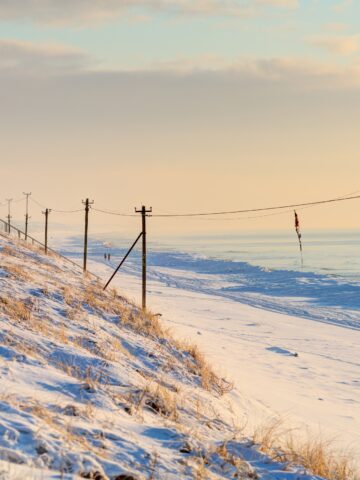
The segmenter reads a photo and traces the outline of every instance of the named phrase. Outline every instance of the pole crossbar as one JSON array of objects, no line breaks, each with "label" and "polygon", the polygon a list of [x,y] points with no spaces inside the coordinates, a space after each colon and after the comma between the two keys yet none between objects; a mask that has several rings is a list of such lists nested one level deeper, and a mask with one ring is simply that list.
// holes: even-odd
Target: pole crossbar
[{"label": "pole crossbar", "polygon": [[125,261],[137,243],[143,234],[143,232],[140,232],[140,233],[120,263],[106,284],[103,288],[103,290],[107,290],[106,289],[114,277]]}]

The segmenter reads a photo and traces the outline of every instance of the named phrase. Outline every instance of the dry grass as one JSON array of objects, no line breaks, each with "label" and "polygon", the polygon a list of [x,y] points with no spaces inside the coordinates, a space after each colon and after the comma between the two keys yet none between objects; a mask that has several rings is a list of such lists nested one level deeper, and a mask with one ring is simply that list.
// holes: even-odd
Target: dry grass
[{"label": "dry grass", "polygon": [[17,405],[21,410],[28,412],[40,419],[52,428],[57,428],[57,423],[55,420],[53,412],[40,403],[36,401],[32,401],[27,399],[23,404],[22,402]]},{"label": "dry grass", "polygon": [[200,377],[202,386],[205,390],[215,392],[221,396],[230,392],[233,388],[233,383],[223,378],[216,374],[197,345],[176,341],[175,344],[176,348],[192,358],[186,362],[190,371]]},{"label": "dry grass", "polygon": [[94,355],[103,359],[109,362],[114,362],[119,360],[119,356],[125,356],[128,358],[132,358],[131,354],[123,345],[120,339],[116,337],[109,337],[108,339],[101,342],[94,342],[96,341],[89,342],[87,338],[83,337],[77,337],[70,341],[76,346],[84,349],[90,352]]},{"label": "dry grass", "polygon": [[111,313],[113,310],[112,302],[106,293],[104,293],[100,286],[96,283],[94,284],[86,285],[83,292],[82,299],[83,302],[93,309],[99,311]]},{"label": "dry grass", "polygon": [[62,287],[61,291],[64,301],[68,306],[73,307],[75,307],[74,306],[76,302],[76,297],[73,289],[68,286],[63,286],[65,287]]},{"label": "dry grass", "polygon": [[[14,395],[6,395],[0,394],[0,399],[4,402],[21,411],[30,414],[39,421],[39,427],[38,432],[42,431],[45,425],[50,429],[52,437],[57,437],[61,445],[65,445],[67,449],[72,449],[72,446],[79,447],[85,452],[91,452],[99,456],[104,456],[104,452],[100,449],[92,445],[84,435],[82,431],[78,432],[72,425],[67,416],[63,417],[58,415],[50,408],[40,403],[39,401],[29,397],[20,399]],[[92,408],[86,406],[81,409],[81,414],[89,418],[93,413]]]},{"label": "dry grass", "polygon": [[25,282],[30,281],[32,280],[32,276],[27,272],[24,269],[24,267],[19,267],[18,265],[12,264],[7,264],[2,266],[3,269],[12,277],[16,279],[19,279]]},{"label": "dry grass", "polygon": [[136,332],[144,336],[159,340],[160,339],[167,339],[169,336],[168,331],[163,328],[160,323],[158,317],[149,312],[145,312],[133,306],[126,305],[119,301],[114,304],[116,312],[119,316],[119,320],[121,324],[129,327]]},{"label": "dry grass", "polygon": [[232,471],[233,478],[255,479],[259,478],[257,474],[248,463],[238,456],[231,453],[228,449],[228,443],[229,442],[225,441],[216,448],[215,453],[224,461],[223,468],[225,467],[227,470],[229,466],[237,471]]},{"label": "dry grass", "polygon": [[[175,370],[178,362],[182,361],[190,372],[198,377],[203,388],[218,395],[223,395],[229,392],[233,387],[232,383],[216,374],[202,353],[196,345],[174,340],[167,330],[163,328],[157,316],[149,312],[144,312],[118,295],[116,291],[104,292],[99,284],[86,280],[77,287],[64,286],[61,290],[64,301],[68,307],[67,314],[68,319],[74,319],[84,306],[88,306],[105,318],[105,313],[118,316],[120,324],[148,338],[155,340],[157,346],[162,348],[166,354],[168,371]],[[274,460],[281,461],[289,468],[293,465],[301,465],[306,470],[329,480],[359,480],[359,474],[353,469],[348,455],[336,453],[331,443],[318,438],[297,439],[279,418],[274,420],[256,430],[253,435],[253,441],[260,446],[261,451]],[[9,296],[0,296],[0,310],[13,321],[25,322],[28,328],[36,331],[49,338],[55,339],[62,344],[70,344],[83,348],[108,361],[117,361],[120,355],[131,356],[118,337],[110,337],[100,343],[86,343],[79,337],[72,338],[70,329],[61,322],[57,325],[52,324],[49,319],[41,318],[34,300],[30,297],[26,299],[15,299]],[[179,421],[179,409],[180,397],[177,391],[151,379],[146,383],[145,387],[133,393],[123,395],[123,399],[131,407],[131,411],[139,413],[147,410],[175,422]],[[66,442],[77,443],[90,450],[91,446],[86,441],[73,435],[71,428],[60,425],[53,413],[49,409],[37,402],[18,402],[18,407],[29,412],[50,426],[57,429]],[[103,372],[90,367],[83,369],[76,365],[58,363],[57,367],[73,377],[83,382],[83,389],[94,390],[108,385],[108,380]],[[228,464],[243,472],[244,461],[228,452],[226,441],[214,452]],[[3,343],[16,347],[18,351],[27,355],[37,356],[35,349],[14,336],[6,335]],[[32,281],[31,275],[20,266],[8,263],[3,267],[15,280]],[[200,458],[194,478],[207,478],[208,473],[204,459]],[[26,256],[14,248],[7,246],[0,251],[4,256],[23,258]],[[89,404],[81,411],[81,415],[92,418],[94,414],[93,406]],[[201,400],[195,406],[198,419],[201,415]],[[45,296],[50,295],[46,282],[41,292]],[[27,245],[31,250],[39,252],[39,248]],[[180,353],[171,356],[173,347]],[[46,270],[54,268],[46,266]]]},{"label": "dry grass", "polygon": [[56,336],[58,341],[63,344],[65,344],[65,345],[70,343],[69,333],[68,329],[64,323],[62,323],[54,336]]},{"label": "dry grass", "polygon": [[83,369],[74,363],[72,364],[60,361],[57,361],[54,365],[54,367],[62,371],[68,375],[82,382],[81,388],[86,391],[90,392],[94,392],[100,389],[104,390],[110,385],[109,378],[105,371],[99,368],[90,365]]},{"label": "dry grass", "polygon": [[149,408],[157,413],[174,421],[178,421],[179,417],[177,401],[177,397],[176,393],[172,392],[168,389],[159,383],[153,384],[152,383],[147,386],[146,390],[146,394],[145,405]]},{"label": "dry grass", "polygon": [[201,457],[197,459],[197,463],[195,467],[193,469],[193,475],[195,480],[210,480],[209,472],[208,471],[205,464],[205,460]]},{"label": "dry grass", "polygon": [[125,347],[119,338],[115,337],[112,337],[109,341],[109,343],[106,343],[101,346],[104,357],[108,356],[107,360],[110,360],[109,355],[115,356],[114,357],[115,361],[118,357],[118,354],[124,355],[129,358],[132,358],[132,354]]},{"label": "dry grass", "polygon": [[38,351],[33,344],[29,343],[24,339],[19,337],[14,334],[7,333],[3,336],[2,340],[4,344],[16,350],[17,354],[22,354],[30,357],[40,359]]},{"label": "dry grass", "polygon": [[121,324],[129,327],[133,330],[142,335],[158,339],[168,338],[168,333],[161,325],[157,316],[148,311],[145,312],[133,305],[124,298],[119,296],[114,288],[108,292],[104,292],[101,285],[97,283],[93,283],[84,287],[85,291],[81,300],[93,309],[99,311],[117,315]]},{"label": "dry grass", "polygon": [[0,311],[4,313],[5,315],[9,316],[11,320],[26,321],[30,322],[32,313],[34,306],[34,301],[30,298],[26,300],[16,300],[16,299],[3,296],[0,296]]},{"label": "dry grass", "polygon": [[130,414],[142,414],[144,409],[146,409],[152,412],[175,422],[178,422],[179,418],[178,405],[178,400],[176,392],[172,392],[167,388],[159,383],[150,381],[146,383],[145,388],[122,395],[122,398],[128,405],[127,409]]},{"label": "dry grass", "polygon": [[291,464],[302,465],[307,470],[315,474],[330,480],[348,480],[360,478],[353,467],[348,454],[342,454],[334,451],[331,441],[326,441],[319,439],[309,438],[303,441],[289,437],[282,448],[284,451],[285,460]]},{"label": "dry grass", "polygon": [[1,252],[3,255],[11,257],[23,258],[24,256],[18,249],[14,248],[9,245],[5,245],[2,249]]},{"label": "dry grass", "polygon": [[285,427],[283,419],[275,418],[255,430],[253,436],[253,440],[255,444],[259,445],[261,451],[270,456],[273,460],[282,462],[286,464],[286,468],[296,465],[304,467],[305,470],[329,480],[359,480],[360,476],[352,464],[351,456],[347,453],[342,454],[336,451],[332,441],[326,441],[321,438],[316,438],[309,436],[302,440],[299,435],[295,438],[292,430]]}]

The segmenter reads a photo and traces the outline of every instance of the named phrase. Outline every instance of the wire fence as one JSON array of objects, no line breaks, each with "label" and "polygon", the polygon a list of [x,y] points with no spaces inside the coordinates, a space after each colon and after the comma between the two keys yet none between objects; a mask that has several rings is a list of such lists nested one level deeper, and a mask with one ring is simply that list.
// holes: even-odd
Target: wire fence
[{"label": "wire fence", "polygon": [[[0,219],[0,232],[11,236],[11,235],[16,237],[20,240],[28,241],[33,245],[40,247],[45,253],[46,248],[45,244],[28,234],[26,236],[25,232],[3,220],[4,219]],[[65,256],[53,249],[47,246],[47,251],[62,259],[78,269],[79,270],[83,271],[83,268],[79,264]],[[95,274],[88,271],[86,272],[96,279],[100,280],[100,277]]]}]

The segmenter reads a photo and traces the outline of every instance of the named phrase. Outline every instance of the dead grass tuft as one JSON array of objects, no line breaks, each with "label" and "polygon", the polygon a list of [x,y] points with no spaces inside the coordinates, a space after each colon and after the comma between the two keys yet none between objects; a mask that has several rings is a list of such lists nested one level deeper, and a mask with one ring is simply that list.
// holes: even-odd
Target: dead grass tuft
[{"label": "dead grass tuft", "polygon": [[150,312],[144,312],[134,307],[128,306],[118,302],[115,306],[117,315],[119,315],[120,323],[129,327],[136,332],[144,336],[150,337],[154,339],[161,339],[168,338],[168,333],[161,325],[157,317]]},{"label": "dead grass tuft", "polygon": [[100,285],[96,284],[85,285],[85,287],[82,301],[90,307],[95,310],[100,311],[111,313],[113,310],[112,302],[106,293],[102,290]]},{"label": "dead grass tuft", "polygon": [[289,437],[281,449],[285,451],[279,455],[281,461],[283,455],[285,460],[291,464],[302,465],[307,470],[315,474],[330,480],[354,480],[359,478],[352,465],[352,462],[348,454],[341,454],[333,450],[331,441],[326,441],[319,439],[309,438],[303,441]]},{"label": "dead grass tuft", "polygon": [[206,390],[215,392],[221,396],[230,392],[233,388],[233,383],[215,373],[203,354],[199,349],[197,345],[176,341],[175,344],[176,348],[191,358],[187,360],[187,366],[191,372],[200,377],[202,387]]},{"label": "dead grass tuft", "polygon": [[11,320],[26,321],[30,321],[32,313],[34,306],[32,299],[30,298],[24,301],[2,296],[0,296],[0,309],[5,315],[9,316]]},{"label": "dead grass tuft", "polygon": [[259,445],[261,451],[268,455],[271,459],[285,463],[287,469],[293,465],[301,466],[313,474],[318,475],[329,480],[359,480],[359,474],[353,466],[351,456],[345,453],[341,454],[335,451],[332,440],[326,441],[321,438],[315,438],[308,436],[303,440],[298,436],[295,438],[292,430],[284,426],[284,421],[279,418],[275,418],[255,430],[253,436],[253,440],[255,444]]},{"label": "dead grass tuft", "polygon": [[154,413],[173,421],[177,422],[179,418],[178,406],[176,393],[172,392],[164,386],[156,382],[153,384],[150,380],[143,389],[132,392],[124,396],[123,397],[128,405],[127,410],[131,414],[141,414],[144,408],[151,411]]},{"label": "dead grass tuft", "polygon": [[1,253],[4,255],[12,257],[22,258],[23,256],[21,252],[17,249],[14,248],[9,245],[6,245],[2,248]]},{"label": "dead grass tuft", "polygon": [[223,460],[225,465],[233,467],[237,471],[232,473],[234,479],[235,478],[257,479],[259,478],[257,474],[247,462],[243,459],[236,455],[235,455],[228,450],[228,443],[229,442],[225,441],[216,448],[215,453]]},{"label": "dead grass tuft", "polygon": [[26,281],[32,280],[32,276],[27,272],[23,268],[13,264],[7,264],[2,267],[11,277],[27,282]]}]

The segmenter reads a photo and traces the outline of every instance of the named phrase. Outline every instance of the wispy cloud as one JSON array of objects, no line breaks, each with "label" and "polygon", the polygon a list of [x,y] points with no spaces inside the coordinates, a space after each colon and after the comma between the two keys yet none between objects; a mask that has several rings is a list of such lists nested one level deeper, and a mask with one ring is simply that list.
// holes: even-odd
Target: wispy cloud
[{"label": "wispy cloud", "polygon": [[327,36],[319,36],[309,39],[309,43],[315,46],[320,47],[332,53],[337,54],[349,55],[358,52],[360,49],[360,35],[356,34],[357,35],[349,35]]},{"label": "wispy cloud", "polygon": [[30,19],[40,22],[59,23],[99,22],[115,18],[134,9],[141,9],[149,11],[162,12],[177,14],[201,15],[208,16],[218,15],[225,16],[249,16],[260,12],[264,7],[285,8],[294,8],[298,6],[300,0],[94,0],[90,2],[85,0],[32,0],[0,0],[0,19]]},{"label": "wispy cloud", "polygon": [[0,73],[14,74],[18,73],[22,74],[41,75],[39,74],[54,75],[72,73],[83,71],[88,63],[88,59],[84,53],[77,49],[65,45],[57,44],[39,44],[32,42],[2,39],[0,42]]},{"label": "wispy cloud", "polygon": [[244,82],[249,85],[253,83],[257,85],[282,85],[287,89],[312,90],[337,89],[360,87],[360,66],[354,63],[349,66],[344,66],[333,63],[318,62],[304,58],[289,57],[267,58],[251,58],[241,57],[231,62],[219,56],[208,55],[199,57],[188,58],[152,63],[140,69],[127,70],[131,74],[152,74],[203,79],[208,78],[226,79],[231,81]]},{"label": "wispy cloud", "polygon": [[60,76],[73,77],[80,75],[84,78],[101,78],[114,79],[123,77],[144,78],[158,78],[160,82],[176,78],[196,79],[197,82],[219,79],[224,82],[228,80],[252,85],[251,83],[272,85],[281,84],[287,88],[304,89],[318,89],[360,87],[360,67],[355,63],[348,66],[312,61],[305,58],[285,57],[272,58],[268,59],[239,57],[236,61],[230,61],[220,56],[210,55],[173,59],[161,62],[153,62],[139,68],[124,68],[117,71],[106,71],[101,69],[96,59],[90,57],[80,50],[62,44],[42,44],[13,40],[0,40],[0,75],[9,74],[21,77],[25,75],[48,77]]}]

